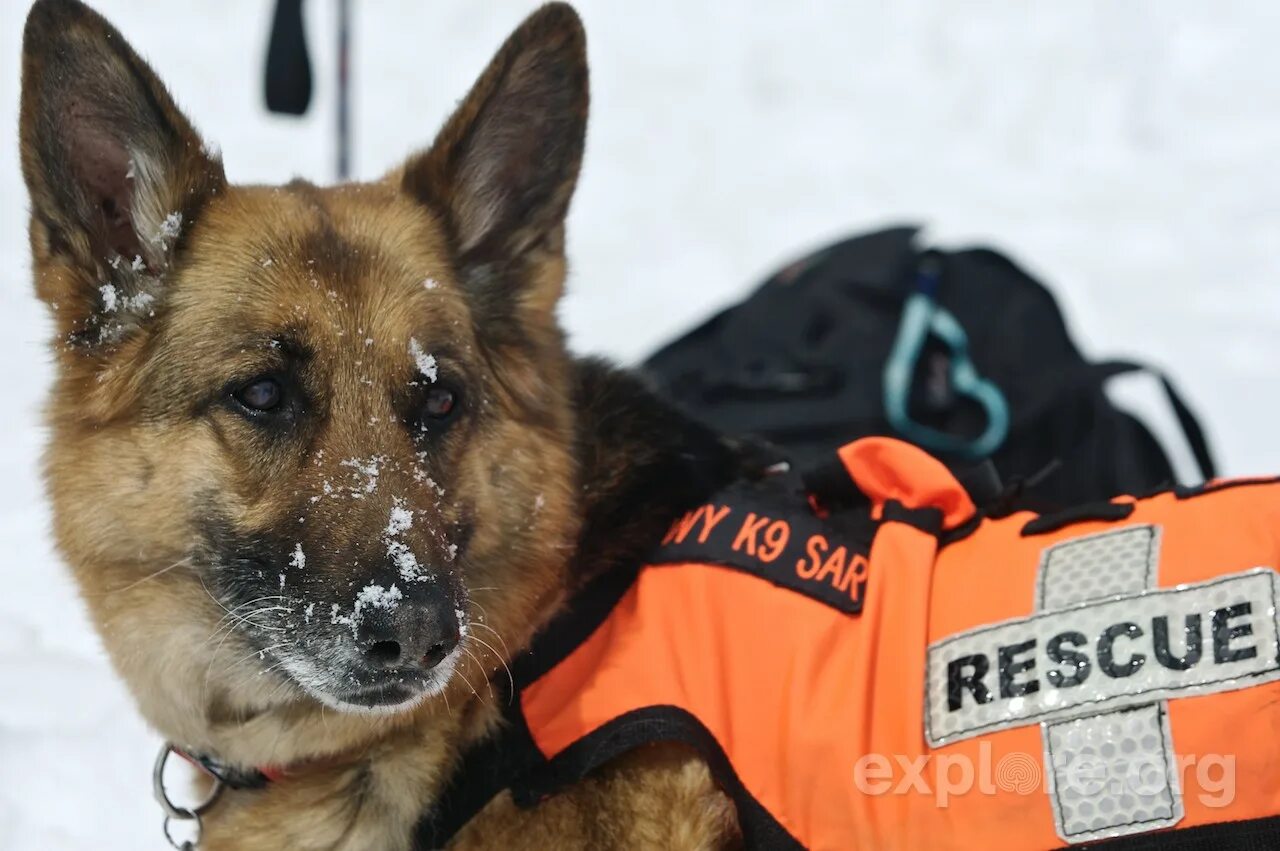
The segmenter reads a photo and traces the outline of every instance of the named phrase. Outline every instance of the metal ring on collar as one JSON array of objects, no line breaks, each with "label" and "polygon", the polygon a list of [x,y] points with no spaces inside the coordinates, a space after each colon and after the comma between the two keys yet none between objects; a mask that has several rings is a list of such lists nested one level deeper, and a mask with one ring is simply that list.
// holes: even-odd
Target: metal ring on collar
[{"label": "metal ring on collar", "polygon": [[169,755],[176,750],[170,742],[164,742],[153,767],[153,791],[155,798],[166,814],[166,836],[168,818],[199,821],[199,817],[215,804],[224,789],[224,782],[216,777],[212,778],[212,789],[206,799],[193,807],[180,806],[170,799],[164,784],[164,769]]}]

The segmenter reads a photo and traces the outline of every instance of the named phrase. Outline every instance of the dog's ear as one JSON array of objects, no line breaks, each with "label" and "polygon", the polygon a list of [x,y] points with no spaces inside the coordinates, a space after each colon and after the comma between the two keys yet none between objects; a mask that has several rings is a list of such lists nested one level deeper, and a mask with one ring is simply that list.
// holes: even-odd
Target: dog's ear
[{"label": "dog's ear", "polygon": [[[226,183],[220,159],[210,154],[187,119],[182,115],[158,78],[108,22],[76,0],[38,0],[29,12],[24,34],[20,134],[22,168],[31,199],[33,253],[37,261],[55,261],[95,281],[162,276],[185,228],[189,226],[201,204]],[[113,311],[114,294],[105,308]]]},{"label": "dog's ear", "polygon": [[[510,36],[445,125],[430,149],[411,158],[398,175],[405,190],[431,207],[443,218],[465,283],[483,289],[506,289],[505,296],[553,307],[563,284],[563,225],[583,154],[589,97],[585,37],[580,19],[569,5],[554,2],[537,10]],[[531,262],[559,259],[560,276],[537,274]],[[510,292],[519,283],[536,291]]]}]

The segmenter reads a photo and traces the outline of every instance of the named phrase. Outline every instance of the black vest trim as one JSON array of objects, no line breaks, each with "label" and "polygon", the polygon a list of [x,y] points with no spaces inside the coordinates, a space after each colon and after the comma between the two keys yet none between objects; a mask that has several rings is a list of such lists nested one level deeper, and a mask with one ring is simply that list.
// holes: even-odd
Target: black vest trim
[{"label": "black vest trim", "polygon": [[942,533],[945,517],[943,511],[935,507],[909,508],[898,501],[890,499],[884,504],[882,517],[884,522],[896,522],[911,526],[927,534],[938,536]]},{"label": "black vest trim", "polygon": [[643,745],[657,743],[678,743],[690,747],[706,762],[715,780],[734,802],[745,847],[751,849],[803,849],[802,844],[745,788],[720,744],[697,718],[679,707],[659,704],[634,710],[614,719],[571,745],[540,769],[536,769],[526,781],[513,788],[513,796],[518,805],[533,806],[547,797],[580,781],[598,767]]},{"label": "black vest trim", "polygon": [[[443,847],[494,798],[511,786],[515,778],[525,776],[547,762],[534,743],[515,701],[511,700],[505,712],[503,727],[492,736],[474,744],[464,753],[448,783],[438,798],[435,806],[423,814],[415,829],[413,848],[417,851],[432,851]],[[510,701],[510,693],[504,690],[499,692],[495,681],[495,699]]]},{"label": "black vest trim", "polygon": [[1113,522],[1126,519],[1133,514],[1135,507],[1133,503],[1122,503],[1100,502],[1075,507],[1039,516],[1029,521],[1022,527],[1021,536],[1026,537],[1054,532],[1078,523],[1089,522]]},{"label": "black vest trim", "polygon": [[1273,851],[1280,846],[1280,815],[1256,819],[1200,825],[1195,827],[1136,834],[1074,848],[1094,848],[1100,851]]}]

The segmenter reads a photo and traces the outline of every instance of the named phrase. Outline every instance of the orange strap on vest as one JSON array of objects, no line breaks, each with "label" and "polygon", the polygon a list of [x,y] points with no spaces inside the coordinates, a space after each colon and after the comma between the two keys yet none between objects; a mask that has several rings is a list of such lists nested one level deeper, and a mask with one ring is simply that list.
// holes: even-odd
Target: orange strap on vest
[{"label": "orange strap on vest", "polygon": [[[820,520],[798,494],[787,504],[743,485],[677,519],[649,565],[591,588],[517,666],[510,735],[465,764],[487,764],[485,782],[452,785],[443,809],[464,820],[502,787],[530,806],[614,757],[649,741],[682,741],[697,749],[736,804],[748,847],[1041,849],[1113,837],[1250,820],[1227,830],[1276,830],[1280,813],[1280,575],[1280,482],[1251,482],[1114,502],[1057,515],[983,518],[943,464],[905,443],[873,437],[845,446],[838,454],[866,504]],[[422,835],[438,841],[456,826],[436,818]]]}]

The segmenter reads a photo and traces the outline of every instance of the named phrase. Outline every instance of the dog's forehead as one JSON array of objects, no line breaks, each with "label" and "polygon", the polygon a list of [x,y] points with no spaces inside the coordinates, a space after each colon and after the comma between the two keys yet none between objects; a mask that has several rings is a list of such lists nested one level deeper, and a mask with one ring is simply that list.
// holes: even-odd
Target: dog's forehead
[{"label": "dog's forehead", "polygon": [[176,322],[190,327],[213,321],[245,338],[266,338],[276,333],[306,336],[308,344],[334,350],[373,348],[401,350],[420,336],[424,345],[446,341],[466,345],[470,329],[466,300],[454,280],[443,232],[429,210],[382,184],[359,184],[323,190],[297,181],[284,187],[232,188],[208,210],[193,233],[189,263],[183,268],[181,285],[174,293]]}]

